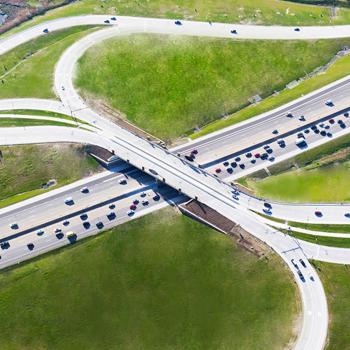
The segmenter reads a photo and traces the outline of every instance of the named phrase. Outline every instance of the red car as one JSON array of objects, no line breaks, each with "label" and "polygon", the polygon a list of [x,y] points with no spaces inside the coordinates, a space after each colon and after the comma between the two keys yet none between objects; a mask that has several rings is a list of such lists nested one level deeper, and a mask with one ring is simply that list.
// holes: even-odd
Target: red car
[{"label": "red car", "polygon": [[132,204],[130,207],[130,211],[131,210],[135,211],[137,209],[136,205]]},{"label": "red car", "polygon": [[260,158],[260,153],[257,153],[255,154],[254,155],[255,158]]},{"label": "red car", "polygon": [[215,171],[217,174],[221,173],[221,169],[220,168],[216,168],[218,169],[215,169]]}]

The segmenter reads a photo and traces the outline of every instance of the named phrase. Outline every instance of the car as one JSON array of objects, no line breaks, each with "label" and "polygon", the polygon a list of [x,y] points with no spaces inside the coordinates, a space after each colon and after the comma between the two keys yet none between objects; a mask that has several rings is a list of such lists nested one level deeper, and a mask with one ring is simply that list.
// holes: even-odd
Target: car
[{"label": "car", "polygon": [[73,205],[74,203],[74,201],[72,197],[67,197],[64,202],[66,205]]},{"label": "car", "polygon": [[297,271],[299,277],[303,283],[304,281],[305,283],[305,279],[303,275],[299,269],[298,272]]},{"label": "car", "polygon": [[225,170],[230,174],[234,173],[233,172],[233,169],[230,167]]},{"label": "car", "polygon": [[275,161],[275,157],[272,156],[267,159],[271,162],[274,162]]},{"label": "car", "polygon": [[317,129],[313,130],[315,134],[319,134],[320,132],[320,130],[316,128]]},{"label": "car", "polygon": [[328,132],[327,133],[327,137],[331,138],[332,137],[333,137],[332,133]]},{"label": "car", "polygon": [[285,141],[283,139],[279,139],[278,141],[277,139],[277,144],[282,148],[286,147],[285,146]]},{"label": "car", "polygon": [[157,195],[153,196],[153,200],[155,201],[159,201],[160,199],[160,195],[156,194]]},{"label": "car", "polygon": [[81,188],[80,192],[85,194],[88,193],[89,193],[89,188],[85,186],[86,187]]},{"label": "car", "polygon": [[109,20],[105,20],[104,23],[109,24],[111,22]]},{"label": "car", "polygon": [[115,209],[116,207],[116,205],[114,204],[110,204],[109,207],[109,209]]},{"label": "car", "polygon": [[255,153],[254,156],[256,158],[260,158],[261,157],[260,153]]},{"label": "car", "polygon": [[48,34],[49,32],[48,28],[45,28],[43,31],[43,33]]},{"label": "car", "polygon": [[38,236],[42,236],[44,233],[45,232],[41,229],[36,232],[36,233]]},{"label": "car", "polygon": [[147,200],[142,200],[142,205],[145,206],[149,205],[149,201]]},{"label": "car", "polygon": [[215,171],[215,173],[219,174],[220,172],[221,174],[221,169],[220,168],[216,168]]},{"label": "car", "polygon": [[245,169],[245,164],[240,164],[239,166],[242,170]]},{"label": "car", "polygon": [[301,149],[304,149],[308,147],[308,146],[307,142],[303,139],[299,140],[301,139],[299,139],[295,141],[296,146]]},{"label": "car", "polygon": [[348,118],[349,117],[349,113],[347,112],[346,112],[342,115],[344,115],[344,117]]},{"label": "car", "polygon": [[253,164],[257,163],[256,162],[256,159],[252,159],[251,162]]},{"label": "car", "polygon": [[130,210],[127,212],[127,214],[129,217],[134,215],[136,213],[134,211]]},{"label": "car", "polygon": [[188,156],[190,155],[185,155],[185,159],[191,162],[195,161],[194,160],[194,157],[192,155]]},{"label": "car", "polygon": [[236,162],[240,162],[241,160],[241,158],[240,157],[236,157],[235,160]]},{"label": "car", "polygon": [[175,23],[175,25],[181,26],[182,24],[183,23],[179,20],[177,20],[173,23]]},{"label": "car", "polygon": [[12,223],[11,225],[10,223],[10,228],[14,230],[17,230],[19,227],[17,223]]},{"label": "car", "polygon": [[300,32],[300,28],[296,27],[298,28],[294,28],[294,31],[299,32]]},{"label": "car", "polygon": [[74,243],[76,241],[77,237],[76,233],[74,231],[71,231],[67,232],[66,236],[68,240],[70,243]]},{"label": "car", "polygon": [[299,268],[297,264],[295,263],[294,259],[291,259],[291,262],[296,269],[298,270]]},{"label": "car", "polygon": [[54,232],[55,233],[63,232],[62,231],[62,229],[60,228],[56,228]]},{"label": "car", "polygon": [[1,242],[0,245],[1,249],[4,250],[9,249],[10,245],[11,244],[7,241],[3,241],[5,242]]},{"label": "car", "polygon": [[111,17],[111,20],[116,21],[116,17]]},{"label": "car", "polygon": [[88,229],[92,226],[91,225],[88,221],[84,221],[83,223],[83,227],[86,229]]},{"label": "car", "polygon": [[344,215],[345,217],[350,218],[350,212],[346,213]]},{"label": "car", "polygon": [[296,137],[301,138],[305,139],[305,135],[301,132],[296,135],[298,136]]},{"label": "car", "polygon": [[272,131],[272,134],[276,135],[280,132],[276,129]]},{"label": "car", "polygon": [[80,219],[83,221],[87,220],[88,219],[88,215],[85,213],[84,213],[80,215]]},{"label": "car", "polygon": [[346,129],[346,126],[343,122],[339,124],[340,128],[344,129],[345,127]]},{"label": "car", "polygon": [[300,258],[299,261],[301,265],[305,268],[306,268],[306,265],[304,261]]},{"label": "car", "polygon": [[305,134],[309,134],[310,132],[310,130],[309,129],[305,129],[304,132]]},{"label": "car", "polygon": [[133,205],[130,205],[129,209],[135,211],[137,209],[136,205],[132,204]]},{"label": "car", "polygon": [[141,199],[142,198],[146,197],[146,193],[144,192],[143,191],[140,195]]},{"label": "car", "polygon": [[263,208],[263,213],[267,215],[272,215],[272,213],[270,209]]},{"label": "car", "polygon": [[337,120],[338,125],[339,124],[343,123],[343,120],[339,119],[340,120]]},{"label": "car", "polygon": [[330,119],[329,122],[329,124],[333,125],[335,123],[334,119]]},{"label": "car", "polygon": [[273,150],[270,148],[266,150],[266,153],[271,154],[273,153]]},{"label": "car", "polygon": [[266,150],[270,149],[270,145],[266,145],[262,148],[265,150]]},{"label": "car", "polygon": [[293,118],[294,117],[292,113],[290,112],[288,112],[286,116],[289,118]]},{"label": "car", "polygon": [[198,150],[197,149],[193,149],[191,152],[191,154],[197,155],[198,154]]},{"label": "car", "polygon": [[120,179],[118,182],[120,183],[118,184],[125,185],[127,184],[127,180],[125,179]]},{"label": "car", "polygon": [[96,227],[99,229],[102,229],[104,226],[104,224],[100,221],[96,223]]},{"label": "car", "polygon": [[60,240],[60,238],[61,240],[64,236],[63,232],[60,232],[56,233],[56,238]]},{"label": "car", "polygon": [[324,130],[323,129],[320,133],[321,136],[326,136],[327,134],[328,133]]},{"label": "car", "polygon": [[34,244],[33,243],[29,243],[28,245],[27,243],[27,247],[31,252],[34,248]]},{"label": "car", "polygon": [[326,101],[325,104],[330,107],[333,107],[334,105],[333,101],[329,99],[329,100]]},{"label": "car", "polygon": [[318,217],[322,217],[323,215],[321,211],[315,211],[315,216]]},{"label": "car", "polygon": [[134,205],[138,205],[139,204],[139,200],[138,199],[134,199],[133,202]]},{"label": "car", "polygon": [[231,165],[232,168],[236,168],[237,167],[237,163],[236,162],[232,162]]},{"label": "car", "polygon": [[270,209],[272,208],[272,205],[270,203],[264,202],[264,207]]},{"label": "car", "polygon": [[314,130],[313,131],[317,129],[317,126],[316,125],[312,125],[310,128],[312,129],[310,130]]},{"label": "car", "polygon": [[225,161],[223,164],[223,166],[227,167],[231,164],[227,161]]},{"label": "car", "polygon": [[327,130],[331,129],[330,128],[329,124],[328,126],[327,124],[324,128]]},{"label": "car", "polygon": [[231,34],[238,34],[237,30],[235,29],[233,29],[229,32],[231,32]]},{"label": "car", "polygon": [[263,160],[267,160],[268,158],[268,154],[267,153],[263,153],[261,156],[262,161]]},{"label": "car", "polygon": [[63,220],[63,225],[66,226],[67,226],[71,223],[67,220],[65,220],[64,222]]},{"label": "car", "polygon": [[305,121],[305,119],[306,121],[305,116],[301,115],[303,116],[301,116],[298,118],[300,122],[301,121]]},{"label": "car", "polygon": [[116,217],[116,213],[112,211],[112,212],[109,213],[108,212],[107,217],[110,221],[115,219]]},{"label": "car", "polygon": [[252,153],[250,152],[249,152],[244,155],[248,158],[251,158],[252,157]]}]

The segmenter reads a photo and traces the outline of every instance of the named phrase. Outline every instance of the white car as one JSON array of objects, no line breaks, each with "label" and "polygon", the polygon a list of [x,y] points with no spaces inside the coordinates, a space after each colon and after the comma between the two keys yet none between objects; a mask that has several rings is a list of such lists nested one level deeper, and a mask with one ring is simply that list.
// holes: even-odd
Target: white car
[{"label": "white car", "polygon": [[74,204],[73,198],[71,197],[67,197],[64,202],[65,202],[66,205],[70,205]]},{"label": "white car", "polygon": [[89,193],[89,188],[85,186],[86,187],[81,188],[80,192],[83,193]]}]

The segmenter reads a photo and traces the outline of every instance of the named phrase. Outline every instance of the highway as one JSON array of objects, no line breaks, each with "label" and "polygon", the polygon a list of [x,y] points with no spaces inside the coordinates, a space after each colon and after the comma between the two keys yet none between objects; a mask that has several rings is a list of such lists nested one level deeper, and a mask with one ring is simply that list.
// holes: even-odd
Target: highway
[{"label": "highway", "polygon": [[[325,249],[296,240],[270,227],[249,209],[263,210],[264,201],[236,191],[226,180],[266,167],[266,163],[260,162],[247,166],[230,177],[211,173],[225,157],[235,157],[248,147],[255,149],[261,147],[260,143],[273,142],[286,135],[286,150],[275,149],[275,163],[302,151],[295,148],[295,135],[286,134],[322,119],[341,118],[330,114],[343,113],[348,109],[349,82],[346,78],[281,108],[173,150],[167,150],[143,139],[119,127],[90,109],[80,97],[74,87],[73,79],[76,62],[88,48],[103,40],[117,36],[140,32],[250,39],[292,39],[349,37],[350,26],[330,27],[301,27],[299,32],[290,27],[264,27],[183,21],[183,25],[175,26],[174,21],[142,18],[118,17],[113,27],[109,16],[80,16],[76,18],[65,18],[36,26],[0,41],[0,53],[4,53],[22,43],[43,34],[43,29],[55,30],[79,24],[105,24],[109,27],[93,33],[78,41],[65,51],[56,66],[55,79],[55,90],[61,102],[50,105],[50,101],[40,104],[31,100],[26,106],[23,101],[18,101],[26,110],[37,103],[39,109],[60,109],[100,129],[95,132],[65,128],[55,129],[55,135],[43,134],[36,128],[21,128],[19,139],[17,129],[1,130],[0,144],[39,142],[70,142],[93,143],[114,151],[124,161],[135,166],[148,175],[141,174],[130,180],[126,187],[115,185],[111,191],[108,182],[117,180],[120,175],[111,173],[102,176],[92,184],[89,205],[97,208],[86,208],[83,194],[76,193],[76,204],[70,209],[61,200],[65,190],[55,197],[55,204],[59,200],[61,204],[56,209],[48,194],[40,204],[48,208],[44,222],[35,214],[38,209],[33,199],[23,210],[30,215],[23,221],[23,212],[17,219],[19,226],[18,233],[43,225],[50,234],[40,236],[34,231],[17,237],[11,241],[11,247],[3,252],[0,266],[6,266],[17,261],[68,243],[66,239],[58,239],[52,232],[69,210],[71,229],[77,230],[78,239],[97,232],[96,224],[103,216],[103,229],[129,219],[127,213],[131,198],[140,192],[153,199],[154,189],[153,177],[165,184],[166,193],[159,200],[136,210],[135,217],[158,209],[174,197],[183,200],[183,194],[201,201],[234,221],[274,249],[284,260],[294,275],[302,296],[304,315],[303,326],[295,349],[322,349],[326,341],[328,319],[327,304],[322,285],[315,271],[307,261],[308,257],[318,257],[345,261],[344,250]],[[272,216],[298,221],[337,223],[346,222],[344,214],[349,208],[345,205],[339,210],[340,205],[322,205],[322,217],[314,217],[319,205],[297,205],[272,202]],[[305,134],[309,149],[348,132],[348,122],[344,120],[345,128],[332,127],[332,137]],[[190,163],[172,152],[186,154],[191,148],[199,151],[196,163]],[[108,201],[117,202],[116,221],[105,219]],[[82,210],[88,210],[92,229],[83,231],[80,215]],[[11,209],[0,215],[2,229],[8,231]],[[292,262],[304,258],[306,263],[306,270],[299,271]],[[26,245],[29,238],[35,246],[31,252]],[[333,99],[334,107],[325,106],[326,99]],[[7,100],[2,106],[11,104],[17,108],[17,102]],[[271,133],[274,127],[279,128],[277,137],[273,137]],[[237,31],[237,36],[230,33],[233,26]],[[105,186],[111,192],[105,197]],[[53,225],[50,217],[57,215]],[[293,113],[293,119],[286,116],[289,112]],[[78,189],[71,186],[69,193]],[[195,164],[203,164],[203,168],[198,168]],[[300,120],[301,115],[305,116],[305,121]],[[7,232],[2,239],[9,237]]]}]

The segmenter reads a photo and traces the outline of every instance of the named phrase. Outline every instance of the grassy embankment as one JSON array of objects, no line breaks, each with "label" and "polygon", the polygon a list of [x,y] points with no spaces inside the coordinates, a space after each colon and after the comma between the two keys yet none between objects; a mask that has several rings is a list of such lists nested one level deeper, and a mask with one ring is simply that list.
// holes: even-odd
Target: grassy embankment
[{"label": "grassy embankment", "polygon": [[122,111],[129,119],[140,127],[164,139],[168,139],[180,136],[191,129],[206,123],[243,106],[252,95],[268,95],[298,77],[329,61],[333,54],[350,40],[296,42],[290,41],[237,41],[218,39],[157,36],[145,35],[134,35],[127,37],[109,40],[90,49],[80,60],[76,84],[86,97],[93,96],[103,99],[113,107]]},{"label": "grassy embankment", "polygon": [[53,87],[53,81],[54,67],[64,50],[80,38],[95,29],[84,26],[85,27],[77,27],[60,31],[43,36],[21,45],[7,53],[0,56],[0,99],[6,98],[25,97],[48,98],[55,98]]},{"label": "grassy embankment", "polygon": [[350,136],[347,135],[302,154],[293,159],[271,168],[272,176],[269,177],[263,176],[261,172],[257,174],[241,180],[240,182],[251,189],[259,196],[278,200],[298,202],[345,202],[350,200],[350,192],[347,185],[350,178],[349,163]]},{"label": "grassy embankment", "polygon": [[298,293],[287,269],[276,256],[269,254],[269,260],[259,259],[237,247],[231,239],[183,216],[179,216],[171,208],[166,210],[128,223],[92,239],[0,274],[0,321],[2,325],[2,349],[24,348],[63,349],[71,348],[84,349],[246,349],[282,349],[291,338],[293,325],[299,305],[297,301]]},{"label": "grassy embankment", "polygon": [[99,166],[97,162],[87,156],[82,147],[62,145],[55,146],[27,146],[1,147],[3,157],[0,164],[0,208],[45,192],[45,190],[40,187],[50,179],[56,179],[57,185],[49,189],[53,189],[77,180],[98,170]]}]

